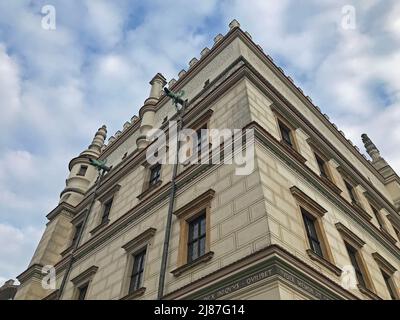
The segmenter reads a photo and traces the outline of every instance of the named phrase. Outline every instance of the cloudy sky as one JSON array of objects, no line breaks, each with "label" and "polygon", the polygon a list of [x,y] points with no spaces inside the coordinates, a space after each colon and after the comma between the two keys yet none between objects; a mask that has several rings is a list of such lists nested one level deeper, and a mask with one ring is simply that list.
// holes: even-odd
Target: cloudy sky
[{"label": "cloudy sky", "polygon": [[[212,46],[214,36],[219,33],[226,34],[231,20],[235,17],[252,36],[274,59],[352,141],[361,147],[360,134],[366,131],[380,149],[385,158],[400,172],[400,52],[400,2],[395,0],[366,0],[354,1],[328,0],[192,1],[127,1],[79,0],[14,1],[0,0],[0,183],[0,284],[10,278],[14,278],[26,268],[47,222],[45,215],[57,205],[59,192],[64,188],[69,160],[88,146],[97,128],[106,123],[110,135],[121,128],[123,123],[137,113],[149,91],[148,81],[159,71],[170,79],[187,66],[190,59],[198,56],[202,48]],[[53,5],[56,10],[56,30],[42,29],[43,5]],[[355,20],[347,20],[349,9],[355,8]]]}]

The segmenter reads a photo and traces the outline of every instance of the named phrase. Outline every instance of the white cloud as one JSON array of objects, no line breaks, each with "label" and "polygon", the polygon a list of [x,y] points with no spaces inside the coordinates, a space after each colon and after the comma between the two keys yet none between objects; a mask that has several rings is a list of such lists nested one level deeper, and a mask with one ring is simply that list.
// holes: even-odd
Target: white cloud
[{"label": "white cloud", "polygon": [[14,277],[22,272],[27,266],[30,260],[33,251],[37,245],[43,231],[43,228],[35,228],[29,227],[25,229],[20,229],[7,224],[0,223],[0,278],[4,281]]},{"label": "white cloud", "polygon": [[0,101],[2,101],[2,105],[1,110],[2,115],[0,118],[0,125],[7,125],[7,123],[14,118],[16,114],[20,111],[21,106],[20,99],[20,88],[19,71],[18,64],[7,54],[5,45],[2,43],[0,43]]}]

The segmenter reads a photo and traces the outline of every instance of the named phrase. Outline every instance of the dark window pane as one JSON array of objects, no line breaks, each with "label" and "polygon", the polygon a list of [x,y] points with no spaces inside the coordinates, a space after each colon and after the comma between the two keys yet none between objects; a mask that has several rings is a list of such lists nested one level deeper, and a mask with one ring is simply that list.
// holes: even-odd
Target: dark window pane
[{"label": "dark window pane", "polygon": [[397,300],[396,295],[394,291],[393,286],[391,282],[391,277],[385,272],[381,270],[384,280],[390,295],[393,300]]},{"label": "dark window pane", "polygon": [[88,287],[88,283],[78,288],[78,300],[85,300],[86,295]]},{"label": "dark window pane", "polygon": [[108,201],[104,204],[104,206],[103,213],[101,223],[104,223],[109,217],[109,216],[113,201],[113,199],[112,199]]},{"label": "dark window pane", "polygon": [[285,125],[281,122],[279,121],[278,123],[282,138],[282,141],[286,143],[287,144],[292,147],[293,145],[291,137],[291,130]]},{"label": "dark window pane", "polygon": [[158,164],[151,168],[150,175],[149,186],[151,186],[157,183],[160,179],[160,174],[161,166],[162,165]]},{"label": "dark window pane", "polygon": [[320,172],[320,175],[323,177],[328,179],[328,177],[325,165],[325,161],[320,157],[316,154],[315,155]]},{"label": "dark window pane", "polygon": [[372,210],[378,222],[378,223],[381,228],[384,228],[384,223],[378,211],[375,207],[371,205]]},{"label": "dark window pane", "polygon": [[200,225],[200,236],[201,236],[206,234],[206,219],[202,219]]},{"label": "dark window pane", "polygon": [[79,170],[78,174],[76,175],[81,176],[85,176],[88,166],[82,165]]},{"label": "dark window pane", "polygon": [[345,180],[345,184],[351,199],[353,203],[356,203],[357,202],[356,199],[353,188],[353,186]]},{"label": "dark window pane", "polygon": [[190,262],[196,259],[205,253],[206,225],[206,217],[204,212],[201,216],[195,219],[189,223],[188,247],[188,255],[187,259],[189,263]]},{"label": "dark window pane", "polygon": [[75,226],[75,231],[74,236],[72,242],[72,246],[75,246],[78,240],[79,233],[81,232],[82,227],[82,223],[79,224]]},{"label": "dark window pane", "polygon": [[144,250],[139,253],[134,255],[133,257],[134,261],[132,271],[130,285],[129,289],[129,293],[139,289],[142,285],[143,274],[144,268],[144,263],[146,252],[146,250]]},{"label": "dark window pane", "polygon": [[302,209],[302,213],[305,226],[308,239],[311,250],[318,255],[322,257],[323,257],[323,253],[320,241],[319,240],[315,224],[315,219],[311,217],[309,213],[306,210]]},{"label": "dark window pane", "polygon": [[199,250],[200,256],[204,254],[205,253],[206,239],[205,237],[201,238],[200,241]]},{"label": "dark window pane", "polygon": [[353,267],[354,267],[356,275],[358,282],[361,286],[366,287],[366,285],[363,274],[359,265],[357,258],[357,250],[355,249],[351,246],[347,244],[346,243],[346,248],[349,256]]}]

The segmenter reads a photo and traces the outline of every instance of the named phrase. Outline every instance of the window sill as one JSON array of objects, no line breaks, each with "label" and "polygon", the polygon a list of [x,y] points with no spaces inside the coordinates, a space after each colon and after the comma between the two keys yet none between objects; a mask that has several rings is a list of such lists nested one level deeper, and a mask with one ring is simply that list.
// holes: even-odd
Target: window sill
[{"label": "window sill", "polygon": [[145,293],[146,289],[145,287],[142,287],[128,294],[120,299],[121,300],[132,300],[143,295]]},{"label": "window sill", "polygon": [[397,243],[397,241],[387,230],[383,228],[379,228],[382,233],[385,237],[387,239],[392,243],[395,244]]},{"label": "window sill", "polygon": [[323,176],[320,176],[320,177],[324,182],[326,184],[336,193],[340,195],[342,192],[342,190],[333,183],[330,179]]},{"label": "window sill", "polygon": [[358,212],[369,222],[370,222],[375,229],[379,230],[386,239],[393,244],[396,245],[397,241],[388,231],[380,227],[375,226],[372,222],[372,216],[365,211],[361,206],[361,205],[355,202],[351,202],[352,205],[356,210]]},{"label": "window sill", "polygon": [[370,299],[375,300],[382,300],[382,298],[381,298],[372,291],[369,289],[359,284],[357,286],[360,292],[365,295],[369,297]]},{"label": "window sill", "polygon": [[90,234],[92,235],[96,233],[98,233],[96,232],[102,229],[109,224],[110,220],[108,219],[106,220],[100,224],[90,231]]},{"label": "window sill", "polygon": [[292,146],[289,146],[288,144],[283,141],[280,141],[280,143],[288,152],[289,153],[300,162],[304,165],[307,160]]},{"label": "window sill", "polygon": [[155,190],[160,186],[161,186],[162,182],[160,179],[158,182],[153,185],[149,187],[139,195],[138,194],[137,199],[142,200],[148,196]]},{"label": "window sill", "polygon": [[179,276],[186,271],[200,264],[204,263],[208,261],[213,257],[214,253],[215,252],[209,251],[200,257],[191,262],[181,266],[177,268],[170,272],[175,276],[177,277]]},{"label": "window sill", "polygon": [[342,270],[336,266],[326,259],[318,255],[310,249],[307,249],[306,251],[308,255],[312,260],[316,261],[321,264],[328,269],[334,273],[338,276],[341,276],[342,272]]},{"label": "window sill", "polygon": [[73,246],[71,245],[59,254],[63,257],[67,255],[72,252]]},{"label": "window sill", "polygon": [[367,213],[361,206],[361,205],[353,201],[352,203],[351,201],[351,204],[356,210],[358,212],[368,221],[370,222],[372,220],[372,216]]}]

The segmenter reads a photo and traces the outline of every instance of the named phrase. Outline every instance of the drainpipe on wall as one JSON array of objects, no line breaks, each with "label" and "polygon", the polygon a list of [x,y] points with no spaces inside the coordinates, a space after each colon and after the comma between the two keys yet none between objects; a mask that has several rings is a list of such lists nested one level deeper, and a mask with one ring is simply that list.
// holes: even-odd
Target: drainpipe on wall
[{"label": "drainpipe on wall", "polygon": [[[166,274],[169,245],[170,239],[173,210],[174,208],[176,190],[177,188],[176,183],[176,179],[178,167],[179,153],[180,145],[179,134],[183,126],[183,116],[187,103],[188,102],[181,102],[184,100],[178,100],[177,96],[173,93],[168,90],[163,89],[166,91],[167,95],[171,97],[174,101],[175,106],[177,110],[178,119],[177,120],[177,145],[175,162],[173,168],[171,183],[171,188],[169,200],[169,204],[165,231],[165,235],[163,249],[160,272],[158,291],[157,299],[160,300],[163,298],[164,294],[165,278]],[[178,104],[181,104],[181,108],[179,110]]]},{"label": "drainpipe on wall", "polygon": [[60,300],[62,296],[65,286],[73,265],[75,258],[74,259],[74,254],[76,250],[77,249],[82,236],[89,217],[91,211],[94,204],[96,200],[97,191],[100,185],[102,179],[104,175],[105,171],[104,169],[99,169],[98,172],[98,176],[92,199],[89,208],[86,213],[82,224],[82,228],[79,231],[79,233],[75,242],[72,249],[70,260],[65,273],[59,289],[58,292],[57,296],[57,300]]}]

